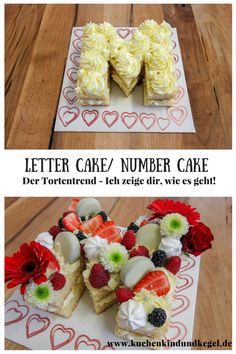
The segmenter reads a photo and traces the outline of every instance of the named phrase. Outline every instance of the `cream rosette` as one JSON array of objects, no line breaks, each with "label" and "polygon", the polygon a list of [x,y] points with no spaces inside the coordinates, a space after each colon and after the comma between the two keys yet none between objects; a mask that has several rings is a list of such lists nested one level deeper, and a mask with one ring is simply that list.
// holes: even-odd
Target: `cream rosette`
[{"label": "cream rosette", "polygon": [[80,69],[78,72],[79,90],[80,92],[90,96],[100,96],[104,93],[105,87],[105,81],[103,76],[100,72],[94,71],[88,71],[84,69]]},{"label": "cream rosette", "polygon": [[171,26],[170,25],[170,24],[165,21],[163,21],[158,27],[158,32],[163,34],[167,36],[171,36],[172,30]]},{"label": "cream rosette", "polygon": [[104,22],[101,24],[100,24],[98,29],[99,33],[100,33],[105,37],[107,41],[110,41],[115,34],[116,34],[116,30],[115,29],[110,23]]},{"label": "cream rosette", "polygon": [[163,95],[166,94],[170,94],[176,90],[177,88],[177,84],[176,77],[174,73],[169,71],[163,72],[150,71],[147,73],[147,77],[150,82],[150,85],[154,93]]},{"label": "cream rosette", "polygon": [[131,79],[135,78],[139,75],[141,68],[140,62],[138,58],[137,58],[129,52],[123,49],[119,51],[115,57],[116,65],[116,69],[118,73],[119,74],[126,77],[126,78]]},{"label": "cream rosette", "polygon": [[83,37],[90,36],[92,34],[97,32],[99,27],[98,26],[97,24],[91,22],[87,24],[86,24],[83,29]]},{"label": "cream rosette", "polygon": [[116,32],[110,39],[110,57],[113,58],[114,58],[120,54],[118,53],[122,50],[128,52],[129,50],[129,45],[128,41],[126,41],[118,36]]},{"label": "cream rosette", "polygon": [[107,73],[108,69],[108,64],[106,59],[101,55],[96,52],[96,51],[91,50],[89,51],[85,51],[81,53],[80,62],[80,67],[89,71],[96,71],[102,74],[103,75]]},{"label": "cream rosette", "polygon": [[136,30],[133,35],[130,41],[129,42],[129,49],[132,54],[138,58],[142,59],[149,49],[150,43],[149,37],[145,35],[141,32],[138,30]]},{"label": "cream rosette", "polygon": [[174,72],[175,69],[173,56],[172,55],[171,56],[169,52],[162,49],[163,50],[152,52],[154,53],[149,53],[146,57],[146,64],[148,65],[148,69],[151,70],[162,72],[166,71],[173,72]]},{"label": "cream rosette", "polygon": [[155,40],[156,36],[158,32],[158,25],[156,21],[152,20],[146,20],[140,25],[138,29],[145,35],[147,35],[150,39],[151,40]]},{"label": "cream rosette", "polygon": [[109,56],[109,49],[108,44],[106,39],[102,34],[98,33],[93,33],[93,35],[91,35],[83,37],[83,44],[82,51],[93,51],[99,53],[101,53],[104,57],[104,58],[108,60]]}]

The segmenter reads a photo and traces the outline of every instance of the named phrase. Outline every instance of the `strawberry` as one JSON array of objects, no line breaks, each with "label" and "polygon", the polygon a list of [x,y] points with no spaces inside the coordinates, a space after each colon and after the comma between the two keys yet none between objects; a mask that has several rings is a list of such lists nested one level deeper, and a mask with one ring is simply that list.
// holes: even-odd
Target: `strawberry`
[{"label": "strawberry", "polygon": [[118,288],[116,291],[116,295],[118,302],[122,303],[128,301],[128,300],[133,298],[134,296],[134,295],[133,291],[127,288]]},{"label": "strawberry", "polygon": [[130,258],[137,256],[140,256],[149,257],[149,253],[148,249],[144,246],[140,245],[141,246],[138,246],[132,250],[130,254]]},{"label": "strawberry", "polygon": [[73,198],[70,203],[68,210],[68,211],[73,212],[75,212],[77,204],[79,203],[80,199],[76,198]]},{"label": "strawberry", "polygon": [[103,224],[98,230],[97,228],[96,232],[92,235],[96,236],[97,235],[101,237],[102,238],[107,239],[108,243],[117,242],[121,242],[121,237],[119,232],[114,222],[115,221],[108,221],[104,223]]},{"label": "strawberry", "polygon": [[106,271],[102,264],[98,263],[97,263],[92,266],[89,277],[89,280],[92,287],[99,289],[105,286],[108,282],[110,278],[110,276],[107,270]]},{"label": "strawberry", "polygon": [[58,272],[54,274],[50,280],[50,281],[52,285],[54,290],[59,290],[63,288],[65,286],[66,280],[65,276],[61,273]]},{"label": "strawberry", "polygon": [[80,223],[79,219],[75,213],[70,213],[62,219],[62,223],[65,228],[69,231],[74,232],[74,231],[79,229]]},{"label": "strawberry", "polygon": [[121,243],[127,250],[131,250],[135,245],[136,241],[136,237],[134,231],[132,230],[128,230],[130,231],[126,231],[121,242]]},{"label": "strawberry", "polygon": [[168,279],[166,275],[163,271],[151,271],[142,278],[135,286],[133,290],[134,292],[138,292],[142,290],[143,288],[149,290],[154,290],[158,296],[162,296],[167,294],[169,292],[170,288],[170,284]]},{"label": "strawberry", "polygon": [[179,256],[174,256],[168,259],[167,260],[166,265],[165,263],[165,268],[169,271],[174,274],[177,274],[180,268],[181,264],[181,260]]},{"label": "strawberry", "polygon": [[140,228],[145,225],[149,223],[149,221],[147,220],[143,220],[140,225]]},{"label": "strawberry", "polygon": [[83,233],[89,233],[87,234],[94,233],[103,223],[103,219],[101,215],[96,215],[96,216],[82,223],[79,228]]},{"label": "strawberry", "polygon": [[62,218],[63,218],[70,214],[71,212],[72,211],[67,211],[63,213]]},{"label": "strawberry", "polygon": [[61,232],[61,228],[59,226],[55,225],[51,227],[48,231],[51,235],[52,235],[53,239],[54,240],[58,234],[59,233]]}]

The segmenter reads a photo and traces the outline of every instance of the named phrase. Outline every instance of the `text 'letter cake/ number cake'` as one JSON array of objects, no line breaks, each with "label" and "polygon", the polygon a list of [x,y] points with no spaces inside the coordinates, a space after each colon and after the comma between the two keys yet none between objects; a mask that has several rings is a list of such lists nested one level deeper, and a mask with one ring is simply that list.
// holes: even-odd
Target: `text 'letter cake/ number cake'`
[{"label": "text 'letter cake/ number cake'", "polygon": [[101,24],[90,23],[85,26],[83,30],[83,40],[80,61],[80,67],[78,71],[77,91],[78,101],[79,105],[84,106],[94,105],[103,106],[110,104],[110,90],[109,73],[127,97],[129,96],[136,85],[143,79],[144,106],[172,106],[179,91],[175,70],[175,64],[173,54],[173,43],[171,39],[172,30],[170,25],[164,21],[159,25],[153,20],[147,20],[134,31],[130,40],[125,40],[118,35],[114,27],[110,24],[105,22]]},{"label": "text 'letter cake/ number cake'", "polygon": [[150,346],[155,349],[155,345],[168,331],[170,323],[178,272],[181,266],[181,254],[196,256],[211,248],[214,238],[210,229],[200,221],[200,215],[195,208],[180,201],[168,200],[154,200],[147,208],[153,212],[152,216],[141,216],[135,222],[131,222],[127,229],[122,232],[103,210],[99,202],[93,198],[85,198],[81,200],[73,198],[68,209],[59,220],[57,225],[52,226],[48,232],[40,233],[35,240],[29,244],[25,243],[21,245],[20,250],[11,256],[5,257],[5,280],[9,289],[19,285],[24,299],[29,304],[40,309],[65,317],[70,317],[78,302],[86,285],[92,299],[95,311],[98,314],[104,311],[117,301],[119,304],[114,331],[118,337],[140,341],[149,341]]}]

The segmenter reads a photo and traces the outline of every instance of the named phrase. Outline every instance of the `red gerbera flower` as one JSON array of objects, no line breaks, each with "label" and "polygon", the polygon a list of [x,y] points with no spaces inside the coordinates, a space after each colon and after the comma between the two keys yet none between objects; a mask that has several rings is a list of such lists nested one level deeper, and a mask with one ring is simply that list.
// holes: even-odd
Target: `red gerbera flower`
[{"label": "red gerbera flower", "polygon": [[8,288],[12,288],[21,284],[21,292],[22,296],[25,293],[26,287],[30,280],[31,280],[38,284],[47,280],[47,278],[45,274],[48,267],[56,271],[60,271],[60,266],[56,258],[50,250],[39,243],[33,240],[30,244],[25,243],[21,245],[20,250],[12,255],[5,257],[5,282],[9,282],[7,286]]},{"label": "red gerbera flower", "polygon": [[146,207],[153,212],[152,217],[149,219],[152,220],[156,218],[161,218],[168,214],[173,213],[178,213],[186,217],[187,220],[190,225],[196,225],[198,220],[200,220],[200,215],[196,210],[196,209],[191,206],[179,201],[175,202],[174,200],[161,200],[159,199],[154,201],[149,205]]}]

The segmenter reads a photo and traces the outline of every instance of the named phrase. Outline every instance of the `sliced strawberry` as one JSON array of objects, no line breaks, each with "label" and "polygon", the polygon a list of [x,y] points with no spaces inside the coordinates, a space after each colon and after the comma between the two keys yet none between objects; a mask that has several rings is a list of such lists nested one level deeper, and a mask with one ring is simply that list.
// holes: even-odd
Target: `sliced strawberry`
[{"label": "sliced strawberry", "polygon": [[102,238],[107,239],[108,243],[117,242],[121,242],[121,236],[114,222],[115,221],[108,221],[104,223],[103,224],[99,229],[98,228],[94,234],[94,236],[97,235],[101,237]]},{"label": "sliced strawberry", "polygon": [[167,294],[169,292],[170,288],[170,284],[168,279],[166,275],[163,271],[153,271],[151,272],[150,272],[136,284],[133,290],[134,292],[138,292],[142,290],[143,288],[149,290],[154,290],[158,296],[162,296]]},{"label": "sliced strawberry", "polygon": [[79,229],[80,225],[80,223],[79,219],[75,213],[71,213],[62,218],[62,222],[63,226],[69,231],[74,232],[74,231]]},{"label": "sliced strawberry", "polygon": [[101,215],[96,215],[96,216],[82,223],[81,224],[79,229],[85,233],[94,233],[103,223],[103,219]]},{"label": "sliced strawberry", "polygon": [[70,203],[68,210],[68,211],[75,212],[76,208],[77,205],[80,200],[81,199],[76,198],[73,198]]}]

